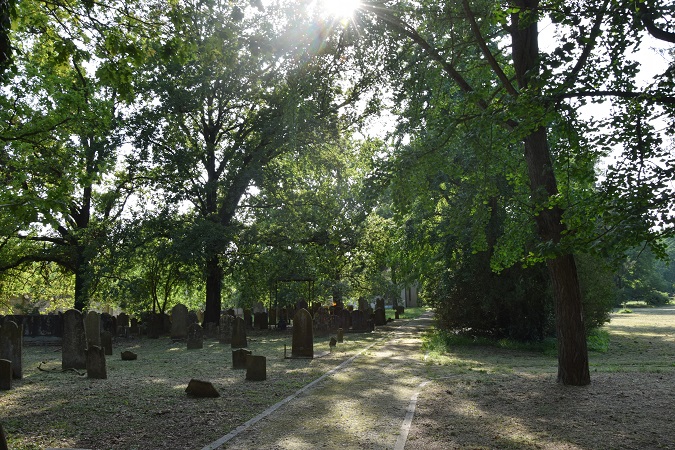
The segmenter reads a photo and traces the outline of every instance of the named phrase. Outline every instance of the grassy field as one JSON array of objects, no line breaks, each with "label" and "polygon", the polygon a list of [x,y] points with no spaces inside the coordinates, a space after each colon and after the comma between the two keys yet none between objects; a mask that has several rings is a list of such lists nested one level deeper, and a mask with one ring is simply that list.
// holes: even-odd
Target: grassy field
[{"label": "grassy field", "polygon": [[[107,358],[108,380],[93,380],[73,371],[61,372],[61,347],[24,347],[24,378],[14,382],[12,391],[0,391],[0,420],[6,432],[10,450],[36,450],[48,447],[103,449],[183,449],[199,448],[218,438],[323,374],[371,343],[384,338],[395,325],[422,313],[421,309],[407,309],[402,319],[371,333],[346,333],[344,342],[331,352],[328,344],[330,336],[315,336],[314,360],[284,359],[285,346],[290,357],[292,338],[290,331],[249,331],[249,351],[267,358],[267,380],[260,382],[245,381],[245,371],[232,369],[230,345],[207,339],[202,350],[187,350],[185,342],[172,342],[167,336],[154,340],[145,338],[115,339],[114,355]],[[222,395],[215,399],[193,399],[184,393],[191,378],[211,381]],[[138,354],[137,361],[122,361],[120,355],[126,349]]]}]

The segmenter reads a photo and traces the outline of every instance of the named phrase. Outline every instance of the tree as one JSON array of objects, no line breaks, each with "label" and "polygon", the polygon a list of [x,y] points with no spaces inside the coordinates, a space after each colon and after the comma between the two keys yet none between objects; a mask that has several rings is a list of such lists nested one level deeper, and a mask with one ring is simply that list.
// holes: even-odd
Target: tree
[{"label": "tree", "polygon": [[[363,5],[362,10],[386,24],[389,29],[413,42],[427,59],[438,65],[460,97],[510,132],[514,142],[520,141],[529,181],[530,208],[541,244],[539,254],[547,264],[554,290],[558,347],[558,380],[564,384],[583,385],[590,383],[581,296],[573,251],[582,242],[599,242],[597,223],[589,220],[570,230],[566,205],[559,189],[555,169],[561,165],[549,145],[549,125],[559,112],[579,106],[588,98],[613,99],[625,109],[622,133],[634,139],[622,142],[629,160],[640,162],[644,175],[636,177],[632,167],[614,171],[596,197],[613,198],[604,208],[606,235],[628,225],[631,234],[613,233],[615,248],[644,241],[658,246],[659,233],[644,225],[644,218],[670,232],[673,223],[667,212],[671,203],[659,178],[672,178],[672,171],[657,164],[646,169],[645,159],[664,155],[652,130],[627,124],[644,124],[654,109],[642,106],[659,103],[666,108],[672,98],[669,91],[638,92],[634,89],[636,66],[627,55],[629,47],[640,44],[639,30],[643,29],[639,20],[626,21],[625,16],[633,12],[629,3],[603,1],[594,3],[527,0],[518,0],[509,5],[489,1],[472,3],[462,0],[444,4],[393,2]],[[547,16],[558,30],[557,45],[550,53],[539,48],[539,23]],[[639,207],[619,209],[637,198]],[[640,186],[638,195],[623,188]],[[607,142],[604,135],[597,143]]]},{"label": "tree", "polygon": [[[3,92],[1,113],[7,125],[0,134],[3,145],[0,157],[5,185],[1,201],[2,241],[0,261],[1,271],[36,262],[54,261],[75,275],[74,307],[80,309],[87,308],[95,279],[92,272],[92,262],[105,242],[106,229],[118,219],[132,190],[131,179],[118,165],[120,141],[119,109],[125,98],[125,85],[110,75],[116,65],[116,77],[125,72],[129,55],[137,50],[133,42],[125,42],[126,50],[121,54],[118,25],[127,30],[132,19],[125,14],[109,14],[107,22],[99,18],[97,6],[78,3],[48,6],[29,1],[18,4],[16,25],[11,37],[17,49],[14,69],[8,73],[9,85]],[[109,12],[125,11],[108,4]]]},{"label": "tree", "polygon": [[234,250],[234,239],[242,225],[237,215],[241,201],[260,179],[270,162],[289,151],[299,154],[310,150],[312,145],[335,136],[339,109],[359,98],[356,89],[342,94],[337,82],[346,63],[341,57],[346,45],[330,35],[329,23],[316,29],[298,5],[287,5],[283,2],[268,5],[242,8],[228,1],[215,0],[173,4],[165,11],[163,35],[155,44],[155,57],[145,69],[146,76],[138,86],[145,98],[137,118],[136,141],[154,187],[176,205],[185,205],[193,211],[195,223],[192,239],[195,260],[203,269],[206,286],[205,322],[218,323],[221,309],[221,288],[227,255]]}]

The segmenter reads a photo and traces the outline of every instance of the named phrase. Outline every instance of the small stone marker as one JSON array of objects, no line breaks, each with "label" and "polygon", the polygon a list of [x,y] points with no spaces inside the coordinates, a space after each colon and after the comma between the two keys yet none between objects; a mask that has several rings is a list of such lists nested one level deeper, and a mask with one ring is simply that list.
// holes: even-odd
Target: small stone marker
[{"label": "small stone marker", "polygon": [[253,353],[251,351],[243,349],[232,350],[232,369],[247,369],[247,357]]},{"label": "small stone marker", "polygon": [[185,391],[189,395],[196,397],[203,398],[210,398],[219,397],[220,395],[211,382],[194,379],[191,379]]},{"label": "small stone marker", "polygon": [[266,380],[266,357],[258,355],[248,355],[246,358],[246,367],[247,371],[246,376],[246,380],[253,381],[262,381]]},{"label": "small stone marker", "polygon": [[331,337],[329,344],[330,351],[332,352],[332,350],[336,347],[337,343],[337,339],[335,337]]},{"label": "small stone marker", "polygon": [[127,361],[136,360],[137,358],[137,354],[133,352],[129,351],[124,351],[122,352],[121,353],[121,359]]},{"label": "small stone marker", "polygon": [[82,312],[72,309],[67,311],[63,315],[62,361],[62,370],[73,369],[86,369],[86,338]]},{"label": "small stone marker", "polygon": [[12,365],[10,360],[0,359],[0,390],[10,390],[12,387]]},{"label": "small stone marker", "polygon": [[107,379],[107,373],[104,349],[98,346],[91,346],[87,349],[86,356],[86,363],[87,377],[95,379]]},{"label": "small stone marker", "polygon": [[107,331],[102,331],[100,341],[101,339],[101,344],[104,350],[105,355],[113,355],[113,351],[112,336],[111,332]]},{"label": "small stone marker", "polygon": [[337,333],[337,343],[343,343],[344,341],[344,331],[342,328],[338,328]]},{"label": "small stone marker", "polygon": [[99,314],[95,311],[89,311],[86,315],[84,320],[87,343],[87,347],[96,346],[101,347],[101,339],[100,318]]},{"label": "small stone marker", "polygon": [[187,340],[187,349],[203,349],[204,332],[201,326],[197,323],[193,323],[188,327]]},{"label": "small stone marker", "polygon": [[303,358],[313,358],[313,327],[312,318],[308,310],[303,308],[297,311],[293,319],[292,353],[291,353],[292,357]]},{"label": "small stone marker", "polygon": [[244,348],[248,346],[247,344],[246,327],[244,319],[240,317],[236,317],[234,321],[232,329],[231,348]]},{"label": "small stone marker", "polygon": [[188,310],[186,306],[182,304],[178,304],[173,307],[171,314],[171,340],[179,340],[186,339],[188,335]]},{"label": "small stone marker", "polygon": [[0,358],[11,361],[12,378],[18,379],[22,379],[22,355],[23,333],[23,326],[18,326],[14,321],[6,320],[0,329]]}]

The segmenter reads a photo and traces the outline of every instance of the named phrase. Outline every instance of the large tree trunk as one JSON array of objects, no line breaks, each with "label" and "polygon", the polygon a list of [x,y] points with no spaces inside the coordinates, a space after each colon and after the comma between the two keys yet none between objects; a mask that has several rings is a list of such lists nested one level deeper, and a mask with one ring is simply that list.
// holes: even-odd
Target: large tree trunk
[{"label": "large tree trunk", "polygon": [[[590,383],[587,348],[580,290],[574,257],[570,254],[563,254],[550,259],[547,263],[554,290],[558,352],[558,382],[570,385],[585,385]],[[547,130],[544,124],[524,138],[524,150],[533,202],[538,209],[536,217],[539,236],[543,242],[559,243],[566,228],[562,221],[563,211],[558,205],[550,208],[546,205],[547,200],[559,193],[551,159],[547,136]],[[539,55],[537,19],[539,0],[515,0],[519,10],[512,15],[512,27],[511,31],[513,59],[518,84],[521,89],[529,89],[537,85],[536,78],[538,73]]]},{"label": "large tree trunk", "polygon": [[206,306],[204,318],[204,324],[209,323],[219,324],[221,305],[221,293],[223,273],[220,263],[217,257],[212,257],[207,263],[206,296]]},{"label": "large tree trunk", "polygon": [[82,246],[78,246],[74,272],[75,274],[75,288],[74,309],[82,311],[89,306],[89,286],[90,282],[89,267],[89,262],[84,255],[84,249]]}]

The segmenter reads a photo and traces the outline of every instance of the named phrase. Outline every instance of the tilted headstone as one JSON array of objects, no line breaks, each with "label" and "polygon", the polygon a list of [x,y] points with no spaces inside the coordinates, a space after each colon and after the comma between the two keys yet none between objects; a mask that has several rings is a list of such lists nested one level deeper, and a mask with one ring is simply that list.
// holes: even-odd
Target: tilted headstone
[{"label": "tilted headstone", "polygon": [[23,335],[23,328],[19,326],[13,321],[9,321],[5,320],[4,324],[0,328],[0,358],[11,361],[12,374],[13,378],[20,379],[22,378],[22,357]]},{"label": "tilted headstone", "polygon": [[98,313],[94,311],[89,311],[86,315],[84,320],[87,343],[87,347],[96,346],[101,347],[100,335],[101,331],[100,324],[100,317]]},{"label": "tilted headstone", "polygon": [[220,317],[219,334],[219,342],[223,344],[227,344],[231,343],[233,333],[232,332],[234,317],[228,314],[225,314]]},{"label": "tilted headstone", "polygon": [[12,377],[13,379],[12,370],[12,364],[10,360],[4,359],[0,359],[0,390],[10,390],[12,387]]},{"label": "tilted headstone", "polygon": [[107,379],[107,373],[105,353],[103,348],[99,346],[91,346],[87,349],[86,356],[86,369],[88,378],[97,379]]},{"label": "tilted headstone", "polygon": [[106,355],[111,355],[113,354],[113,350],[112,335],[109,331],[102,331],[101,334],[101,346],[103,347],[105,356]]},{"label": "tilted headstone", "polygon": [[262,381],[266,380],[266,357],[257,355],[247,355],[246,360],[246,380],[253,381]]},{"label": "tilted headstone", "polygon": [[309,312],[305,309],[299,309],[296,313],[293,319],[292,352],[292,357],[313,358],[313,331],[312,318]]},{"label": "tilted headstone", "polygon": [[201,326],[197,323],[193,323],[188,327],[187,334],[187,349],[203,349],[204,332]]},{"label": "tilted headstone", "polygon": [[382,308],[378,307],[374,312],[374,324],[377,326],[381,326],[386,325],[386,319],[385,310]]},{"label": "tilted headstone", "polygon": [[247,357],[253,353],[251,351],[243,349],[232,350],[232,369],[246,369],[247,365]]},{"label": "tilted headstone", "polygon": [[211,382],[194,379],[191,379],[185,391],[188,395],[201,398],[206,398],[219,397],[220,395]]},{"label": "tilted headstone", "polygon": [[244,348],[248,346],[246,332],[246,326],[244,320],[240,317],[236,317],[232,329],[231,348]]},{"label": "tilted headstone", "polygon": [[171,339],[175,340],[179,340],[186,339],[188,334],[188,310],[186,306],[181,304],[177,304],[172,308],[171,317]]},{"label": "tilted headstone", "polygon": [[86,369],[86,352],[87,344],[82,312],[72,309],[65,312],[63,316],[63,322],[64,326],[62,344],[62,369]]}]

